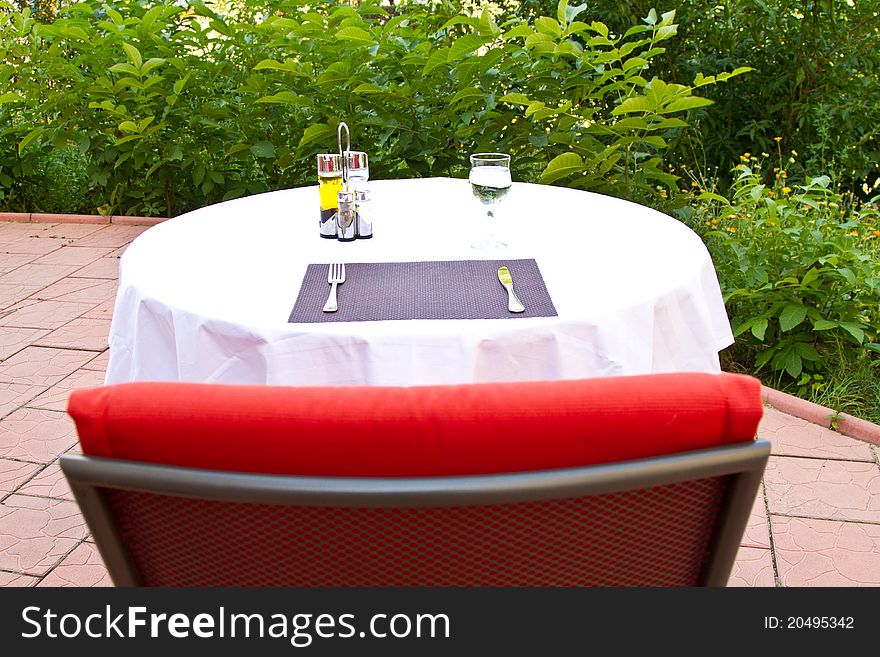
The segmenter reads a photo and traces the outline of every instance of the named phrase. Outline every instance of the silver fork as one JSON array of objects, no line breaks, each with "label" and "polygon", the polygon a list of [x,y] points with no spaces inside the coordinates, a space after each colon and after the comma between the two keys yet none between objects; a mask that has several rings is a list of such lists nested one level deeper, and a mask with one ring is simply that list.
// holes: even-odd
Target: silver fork
[{"label": "silver fork", "polygon": [[341,284],[345,282],[345,267],[344,263],[331,263],[329,267],[328,276],[328,282],[331,286],[331,290],[326,303],[323,308],[323,312],[335,312],[338,310],[337,299],[337,285]]}]

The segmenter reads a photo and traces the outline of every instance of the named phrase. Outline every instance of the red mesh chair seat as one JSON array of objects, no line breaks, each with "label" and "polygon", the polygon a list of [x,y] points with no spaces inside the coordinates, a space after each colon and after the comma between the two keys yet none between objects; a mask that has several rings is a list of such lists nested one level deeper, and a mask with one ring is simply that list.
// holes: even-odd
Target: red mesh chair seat
[{"label": "red mesh chair seat", "polygon": [[753,439],[761,414],[760,385],[754,378],[732,375],[678,374],[591,380],[397,388],[295,388],[164,383],[141,383],[75,391],[68,410],[76,422],[84,456],[66,456],[62,465],[116,583],[170,586],[679,586],[725,583],[769,452],[767,444]]}]

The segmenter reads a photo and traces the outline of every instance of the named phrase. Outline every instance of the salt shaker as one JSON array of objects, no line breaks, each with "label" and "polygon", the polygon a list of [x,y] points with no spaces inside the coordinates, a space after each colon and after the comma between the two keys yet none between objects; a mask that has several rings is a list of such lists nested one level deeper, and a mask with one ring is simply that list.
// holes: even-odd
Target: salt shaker
[{"label": "salt shaker", "polygon": [[355,199],[357,228],[356,235],[358,239],[369,239],[373,237],[372,216],[372,205],[370,199],[370,193],[368,189],[360,189],[355,191]]},{"label": "salt shaker", "polygon": [[355,192],[343,190],[338,192],[337,199],[338,208],[336,214],[336,238],[340,241],[346,242],[355,240],[357,235],[357,223],[355,205]]}]

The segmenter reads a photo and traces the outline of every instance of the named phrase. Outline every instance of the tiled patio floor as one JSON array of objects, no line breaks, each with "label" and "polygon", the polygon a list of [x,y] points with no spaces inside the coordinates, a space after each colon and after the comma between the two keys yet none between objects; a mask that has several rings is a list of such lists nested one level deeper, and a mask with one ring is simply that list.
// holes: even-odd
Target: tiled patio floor
[{"label": "tiled patio floor", "polygon": [[[106,339],[116,286],[118,259],[127,244],[147,228],[109,225],[0,223],[0,586],[110,586],[100,557],[91,541],[57,463],[59,454],[76,448],[75,426],[65,413],[67,395],[73,388],[101,385],[107,362]],[[730,582],[734,586],[880,586],[880,465],[877,448],[768,407],[759,434],[772,442],[773,452]]]}]

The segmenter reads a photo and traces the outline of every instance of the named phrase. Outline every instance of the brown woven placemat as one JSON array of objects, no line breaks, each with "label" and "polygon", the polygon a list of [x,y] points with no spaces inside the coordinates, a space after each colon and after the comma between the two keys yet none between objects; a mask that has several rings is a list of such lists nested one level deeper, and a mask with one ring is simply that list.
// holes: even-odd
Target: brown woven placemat
[{"label": "brown woven placemat", "polygon": [[[370,263],[346,263],[346,281],[337,288],[338,312],[325,314],[322,309],[330,290],[327,280],[329,263],[309,264],[299,292],[288,322],[295,323],[339,322],[422,319],[496,319],[558,316],[537,264],[534,259]],[[503,265],[509,267],[517,294],[526,308],[524,313],[510,313],[507,308],[507,292],[497,278],[497,269]]]}]

